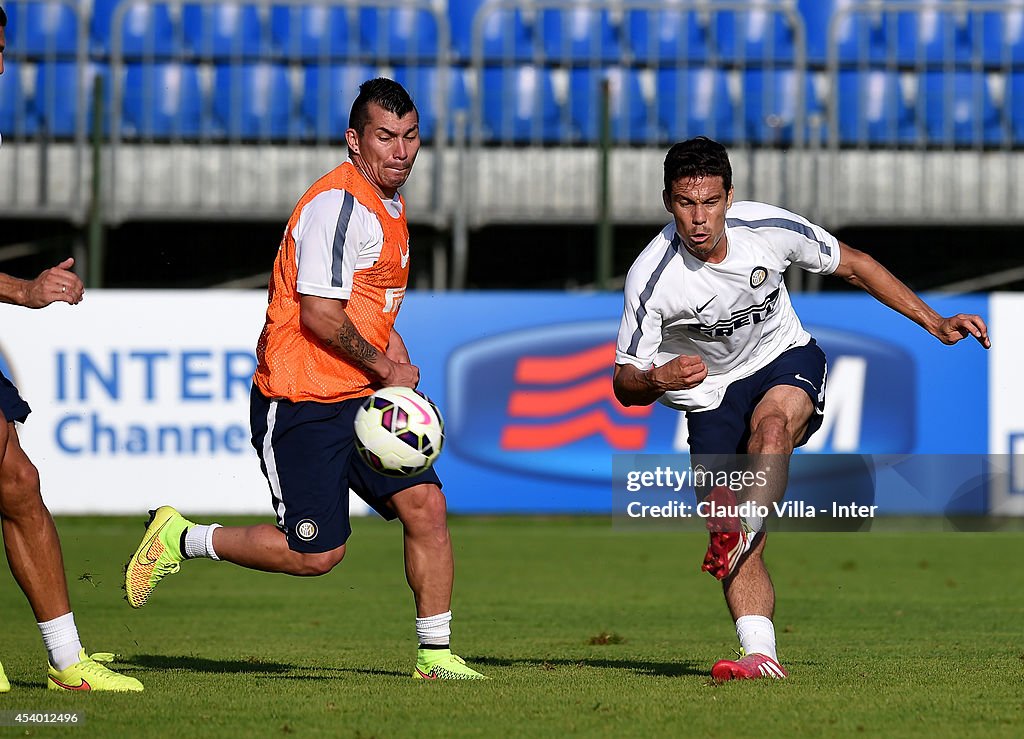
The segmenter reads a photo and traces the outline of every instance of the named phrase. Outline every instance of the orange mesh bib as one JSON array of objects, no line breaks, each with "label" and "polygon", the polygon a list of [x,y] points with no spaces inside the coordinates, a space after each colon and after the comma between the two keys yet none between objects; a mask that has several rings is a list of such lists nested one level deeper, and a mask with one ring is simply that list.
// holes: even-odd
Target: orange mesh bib
[{"label": "orange mesh bib", "polygon": [[254,377],[255,384],[265,396],[300,401],[332,402],[372,394],[375,380],[372,376],[332,351],[301,325],[297,273],[296,247],[292,234],[304,206],[321,193],[334,189],[347,191],[362,205],[377,216],[384,234],[380,256],[374,265],[354,272],[352,290],[346,306],[346,313],[364,339],[381,352],[385,351],[407,285],[409,270],[409,237],[404,205],[399,219],[390,215],[377,193],[350,161],[346,162],[317,180],[297,203],[291,215],[275,261],[270,286],[266,323],[257,346],[258,365]]}]

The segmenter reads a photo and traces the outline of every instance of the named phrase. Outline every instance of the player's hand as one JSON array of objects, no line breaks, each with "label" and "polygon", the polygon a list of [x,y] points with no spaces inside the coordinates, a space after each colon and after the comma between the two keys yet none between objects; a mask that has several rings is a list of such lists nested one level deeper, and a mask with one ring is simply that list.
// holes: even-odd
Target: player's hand
[{"label": "player's hand", "polygon": [[84,286],[80,278],[70,270],[74,263],[74,258],[68,258],[56,266],[46,270],[28,284],[24,306],[31,308],[41,308],[57,301],[62,301],[74,305],[80,303],[84,294]]},{"label": "player's hand", "polygon": [[698,385],[707,377],[708,371],[702,359],[698,356],[689,356],[683,355],[674,358],[665,364],[650,370],[651,378],[657,387],[663,391],[680,390],[690,389]]},{"label": "player's hand", "polygon": [[971,314],[957,314],[957,315],[943,319],[934,333],[943,344],[952,345],[971,335],[986,349],[992,347],[988,336],[986,324],[980,316]]},{"label": "player's hand", "polygon": [[411,363],[391,362],[389,368],[386,373],[381,375],[381,385],[385,387],[394,386],[403,386],[412,388],[416,388],[419,382],[420,372],[419,368]]}]

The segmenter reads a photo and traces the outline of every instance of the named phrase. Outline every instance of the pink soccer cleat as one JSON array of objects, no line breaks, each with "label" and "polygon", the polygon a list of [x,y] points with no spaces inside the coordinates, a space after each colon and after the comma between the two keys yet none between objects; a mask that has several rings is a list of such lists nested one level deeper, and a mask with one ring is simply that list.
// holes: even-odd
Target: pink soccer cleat
[{"label": "pink soccer cleat", "polygon": [[[733,573],[744,555],[752,547],[756,536],[742,518],[734,515],[707,516],[706,525],[710,533],[710,543],[702,565],[702,570],[707,572],[719,580],[725,579]],[[728,488],[719,486],[713,489],[706,499],[713,502],[714,506],[720,509],[736,508],[736,497]]]},{"label": "pink soccer cleat", "polygon": [[714,664],[711,670],[712,678],[721,682],[738,679],[750,679],[765,678],[782,679],[788,677],[788,673],[777,661],[766,655],[757,653],[743,656],[742,651],[738,660],[720,660]]}]

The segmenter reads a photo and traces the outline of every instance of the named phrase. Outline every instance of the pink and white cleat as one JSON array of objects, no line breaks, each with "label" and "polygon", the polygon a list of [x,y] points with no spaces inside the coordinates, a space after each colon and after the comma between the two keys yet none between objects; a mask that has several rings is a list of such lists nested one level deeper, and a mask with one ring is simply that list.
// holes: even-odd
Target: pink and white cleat
[{"label": "pink and white cleat", "polygon": [[738,679],[750,679],[765,678],[782,679],[788,677],[788,673],[777,661],[766,655],[758,653],[744,655],[741,650],[740,657],[736,660],[720,660],[714,664],[711,670],[712,678],[719,682]]},{"label": "pink and white cleat", "polygon": [[733,573],[744,555],[751,549],[757,537],[744,519],[731,513],[737,505],[735,496],[728,488],[719,486],[713,489],[706,499],[714,504],[712,510],[727,511],[726,515],[710,516],[706,519],[706,525],[710,533],[710,542],[702,565],[702,569],[721,581]]}]

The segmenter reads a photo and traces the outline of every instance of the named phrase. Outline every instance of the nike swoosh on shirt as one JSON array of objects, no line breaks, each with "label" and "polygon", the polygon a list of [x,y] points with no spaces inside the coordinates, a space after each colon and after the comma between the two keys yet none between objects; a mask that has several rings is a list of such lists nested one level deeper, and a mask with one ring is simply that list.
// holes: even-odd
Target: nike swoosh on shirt
[{"label": "nike swoosh on shirt", "polygon": [[698,307],[696,310],[697,314],[698,313],[704,310],[717,296],[717,294],[710,299],[703,305]]},{"label": "nike swoosh on shirt", "polygon": [[405,251],[402,250],[401,246],[398,247],[400,252],[401,266],[404,269],[407,265],[409,260],[410,252],[409,248],[409,244],[407,242]]}]

